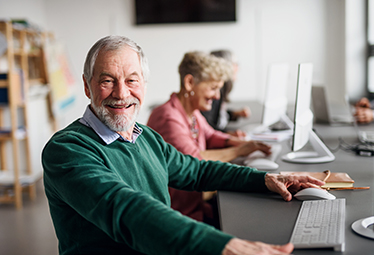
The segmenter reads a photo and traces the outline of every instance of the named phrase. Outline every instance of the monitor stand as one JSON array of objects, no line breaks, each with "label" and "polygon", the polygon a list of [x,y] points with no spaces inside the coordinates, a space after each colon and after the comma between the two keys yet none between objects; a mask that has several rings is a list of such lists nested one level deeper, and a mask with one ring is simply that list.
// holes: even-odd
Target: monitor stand
[{"label": "monitor stand", "polygon": [[315,133],[314,131],[310,131],[309,136],[309,141],[312,146],[314,150],[315,151],[299,151],[291,152],[283,156],[282,159],[283,160],[287,162],[294,163],[303,163],[308,164],[319,163],[323,163],[330,162],[335,160],[335,157],[327,147],[320,139]]},{"label": "monitor stand", "polygon": [[356,232],[358,234],[368,238],[374,239],[374,233],[373,229],[368,228],[374,224],[374,216],[370,216],[372,217],[369,217],[355,221],[351,226],[355,233]]}]

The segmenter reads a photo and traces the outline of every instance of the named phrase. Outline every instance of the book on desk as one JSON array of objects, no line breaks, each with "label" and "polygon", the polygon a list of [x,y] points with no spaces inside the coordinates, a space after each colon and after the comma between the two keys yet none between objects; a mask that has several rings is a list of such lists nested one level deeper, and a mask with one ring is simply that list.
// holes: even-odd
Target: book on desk
[{"label": "book on desk", "polygon": [[349,188],[353,187],[354,183],[354,181],[347,173],[339,172],[332,172],[328,170],[321,172],[296,172],[284,171],[280,172],[280,174],[299,175],[297,176],[303,175],[307,175],[323,181],[326,183],[322,186],[322,188]]}]

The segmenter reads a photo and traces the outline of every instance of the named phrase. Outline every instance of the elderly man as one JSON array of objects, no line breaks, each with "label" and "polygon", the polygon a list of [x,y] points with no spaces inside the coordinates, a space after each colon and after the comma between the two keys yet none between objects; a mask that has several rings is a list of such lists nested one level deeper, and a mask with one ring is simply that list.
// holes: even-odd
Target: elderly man
[{"label": "elderly man", "polygon": [[241,240],[205,224],[191,219],[170,208],[170,199],[167,186],[180,189],[204,191],[223,189],[228,190],[266,192],[270,191],[279,193],[287,202],[292,199],[291,192],[307,187],[325,184],[312,178],[284,176],[260,172],[255,169],[219,162],[201,161],[193,157],[184,155],[168,144],[157,133],[145,126],[135,122],[139,109],[143,102],[148,74],[147,62],[142,50],[137,44],[125,37],[117,36],[109,36],[99,40],[89,51],[85,63],[83,75],[85,94],[92,101],[81,118],[55,134],[46,145],[42,154],[45,191],[48,198],[50,210],[59,244],[59,254],[225,254],[275,254],[289,254],[293,248],[292,244],[278,246]]}]

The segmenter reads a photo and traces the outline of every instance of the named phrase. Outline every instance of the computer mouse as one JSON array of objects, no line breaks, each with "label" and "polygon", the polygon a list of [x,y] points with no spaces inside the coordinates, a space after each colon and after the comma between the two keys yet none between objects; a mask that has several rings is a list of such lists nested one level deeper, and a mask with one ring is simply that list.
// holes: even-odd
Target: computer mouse
[{"label": "computer mouse", "polygon": [[254,159],[249,162],[248,163],[249,166],[255,168],[259,170],[275,170],[279,168],[279,165],[276,163],[268,159],[260,158],[256,158],[258,159]]},{"label": "computer mouse", "polygon": [[305,188],[294,194],[294,197],[299,200],[322,200],[324,199],[329,200],[333,200],[337,198],[326,190],[317,188]]}]

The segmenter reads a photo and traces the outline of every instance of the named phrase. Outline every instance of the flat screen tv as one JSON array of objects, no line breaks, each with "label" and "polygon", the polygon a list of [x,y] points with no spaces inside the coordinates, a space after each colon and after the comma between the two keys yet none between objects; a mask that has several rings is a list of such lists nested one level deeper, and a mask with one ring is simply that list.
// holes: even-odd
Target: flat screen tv
[{"label": "flat screen tv", "polygon": [[137,25],[150,24],[181,23],[217,22],[232,22],[236,21],[236,0],[135,0],[136,22]]}]

